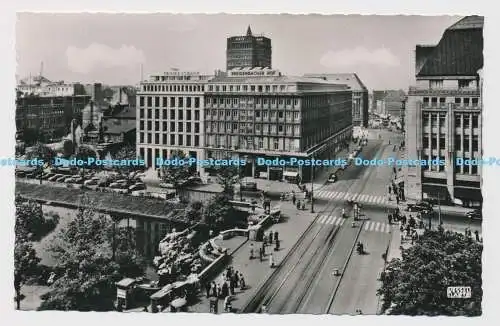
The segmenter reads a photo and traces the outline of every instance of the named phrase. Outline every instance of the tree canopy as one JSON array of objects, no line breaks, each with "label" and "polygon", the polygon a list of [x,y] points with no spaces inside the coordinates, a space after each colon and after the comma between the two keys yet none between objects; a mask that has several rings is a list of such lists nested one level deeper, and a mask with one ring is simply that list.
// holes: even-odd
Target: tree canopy
[{"label": "tree canopy", "polygon": [[56,156],[56,152],[51,148],[44,144],[40,143],[37,143],[27,151],[26,155],[28,159],[40,159],[44,161],[45,162],[51,162]]},{"label": "tree canopy", "polygon": [[235,210],[230,202],[228,197],[223,194],[219,194],[213,198],[208,202],[205,210],[204,211],[203,218],[205,223],[213,227],[221,227],[233,224],[231,220],[236,214],[236,210]]},{"label": "tree canopy", "polygon": [[[44,297],[40,310],[110,311],[114,309],[114,301],[116,294],[115,282],[124,277],[135,277],[143,275],[144,262],[134,249],[135,244],[129,230],[124,230],[120,228],[117,232],[115,241],[112,240],[112,236],[115,232],[113,221],[107,217],[96,213],[87,203],[80,208],[75,219],[69,222],[66,228],[60,230],[48,249],[55,258],[58,275],[50,291]],[[113,261],[113,247],[116,243],[116,254]],[[83,202],[89,202],[84,197]]]},{"label": "tree canopy", "polygon": [[[189,177],[193,176],[193,172],[191,171],[190,166],[186,163],[187,164],[179,165],[181,164],[169,165],[163,166],[162,171],[162,180],[166,183],[172,184],[177,190],[181,186],[182,182],[186,181]],[[187,157],[185,153],[181,151],[177,151],[171,155],[170,159],[187,160]]]},{"label": "tree canopy", "polygon": [[223,188],[223,193],[232,199],[234,195],[234,185],[239,182],[240,178],[239,172],[237,167],[233,166],[221,166],[216,168],[216,174],[217,181]]},{"label": "tree canopy", "polygon": [[[481,316],[482,286],[481,272],[482,274],[481,257],[483,246],[462,234],[442,231],[427,231],[412,247],[402,250],[402,258],[390,261],[382,278],[382,285],[378,292],[383,301],[382,310],[387,313],[395,315],[424,315],[435,316],[439,315],[460,316]],[[452,299],[447,297],[447,288],[451,286],[471,286],[473,296],[469,299]]]}]

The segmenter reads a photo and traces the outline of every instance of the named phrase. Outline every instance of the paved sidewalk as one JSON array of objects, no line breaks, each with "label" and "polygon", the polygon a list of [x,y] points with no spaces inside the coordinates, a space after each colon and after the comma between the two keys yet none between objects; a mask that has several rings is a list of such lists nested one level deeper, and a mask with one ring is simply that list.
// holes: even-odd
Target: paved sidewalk
[{"label": "paved sidewalk", "polygon": [[[261,263],[257,257],[250,261],[249,256],[251,242],[257,254],[262,242],[248,241],[243,244],[237,251],[233,253],[229,264],[237,271],[243,274],[247,288],[244,290],[236,289],[233,297],[232,304],[233,309],[237,310],[249,299],[253,296],[258,286],[262,281],[270,276],[273,270],[269,266],[269,255],[272,251],[274,257],[275,265],[280,264],[281,260],[285,257],[302,234],[312,221],[316,214],[311,214],[308,210],[304,211],[297,211],[295,207],[290,203],[283,203],[281,209],[284,216],[283,221],[268,228],[265,232],[276,231],[279,233],[280,243],[280,251],[274,251],[274,245],[266,248],[266,256]],[[205,295],[204,290],[199,293],[199,302],[189,307],[189,312],[209,313],[209,302]],[[223,312],[223,299],[219,300],[219,313]],[[214,280],[217,284],[221,282],[222,271]],[[225,243],[220,242],[221,245],[225,247]]]}]

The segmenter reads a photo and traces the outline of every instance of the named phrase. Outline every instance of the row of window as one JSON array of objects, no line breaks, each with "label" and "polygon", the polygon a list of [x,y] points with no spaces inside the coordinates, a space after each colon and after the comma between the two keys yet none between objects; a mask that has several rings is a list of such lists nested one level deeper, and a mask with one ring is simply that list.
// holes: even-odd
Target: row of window
[{"label": "row of window", "polygon": [[235,148],[253,150],[258,150],[256,149],[265,150],[288,151],[300,151],[300,143],[298,139],[293,139],[270,137],[244,137],[236,136],[214,135],[211,136],[207,137],[207,146],[219,148]]},{"label": "row of window", "polygon": [[[458,128],[470,129],[471,128],[478,128],[479,124],[479,119],[480,119],[479,115],[475,114],[463,114],[455,113],[455,127]],[[438,127],[438,125],[441,127],[446,127],[446,114],[423,114],[423,127]]]},{"label": "row of window", "polygon": [[242,110],[205,110],[205,118],[208,119],[211,117],[216,118],[214,117],[225,118],[223,117],[229,118],[234,117],[232,118],[237,118],[238,116],[243,117],[251,117],[267,119],[269,116],[272,120],[277,118],[282,119],[286,117],[288,119],[300,120],[300,112],[292,112],[277,111],[273,111],[247,110],[248,111]]},{"label": "row of window", "polygon": [[[477,135],[472,136],[472,143],[469,135],[455,135],[455,151],[469,151],[471,145],[473,152],[479,150],[479,140]],[[427,148],[432,150],[436,150],[438,149],[442,150],[446,149],[446,139],[445,135],[439,135],[439,138],[436,134],[430,135],[432,136],[426,135],[423,136],[423,148]]]},{"label": "row of window", "polygon": [[[480,100],[476,97],[471,98],[465,97],[466,98],[459,97],[455,97],[455,101],[454,103],[458,106],[462,106],[469,107],[467,106],[477,107]],[[423,101],[424,106],[438,107],[438,101],[440,107],[445,105],[446,101],[446,97],[425,97],[424,96]]]},{"label": "row of window", "polygon": [[208,85],[208,91],[211,92],[215,91],[216,92],[246,92],[250,91],[251,92],[257,92],[261,93],[263,92],[267,93],[274,92],[272,93],[281,92],[287,92],[287,85]]},{"label": "row of window", "polygon": [[[162,128],[161,131],[166,132],[183,132],[190,133],[194,131],[194,133],[200,133],[200,123],[194,123],[194,129],[191,122],[170,122],[170,127],[166,121],[163,121],[161,125]],[[152,121],[147,121],[147,129],[145,129],[145,121],[141,120],[139,127],[140,131],[153,131],[152,126]],[[154,131],[160,131],[160,122],[156,121],[154,125],[155,127]]]},{"label": "row of window", "polygon": [[[173,120],[193,120],[193,115],[191,110],[177,110],[177,115],[175,109],[163,109],[162,115],[160,118],[160,109],[154,109],[154,119],[159,120],[161,119],[166,120],[168,119]],[[200,118],[200,110],[194,110],[194,120],[199,122]],[[140,119],[145,119],[145,110],[140,108],[139,115]],[[147,110],[147,119],[153,119],[153,110]]]},{"label": "row of window", "polygon": [[[139,135],[139,143],[142,144],[148,143],[147,144],[163,145],[174,146],[192,146],[196,147],[200,146],[200,136],[196,135],[192,136],[193,135],[175,134],[170,134],[162,133],[164,134],[154,133],[154,143],[153,140],[153,133],[148,133],[146,134],[142,132]],[[162,142],[160,144],[160,134]]]},{"label": "row of window", "polygon": [[139,106],[142,107],[146,106],[150,108],[154,106],[155,107],[178,107],[182,108],[184,107],[189,108],[193,107],[195,108],[199,108],[201,103],[200,97],[172,97],[162,96],[164,97],[156,96],[155,97],[149,96],[139,96]]},{"label": "row of window", "polygon": [[205,101],[205,105],[218,105],[216,104],[222,105],[226,104],[227,105],[250,104],[250,105],[254,104],[261,105],[261,104],[268,105],[268,104],[275,105],[277,104],[282,105],[287,105],[287,106],[291,105],[298,106],[299,104],[299,98],[281,97],[262,98],[258,97],[254,99],[253,97],[244,98],[225,98],[207,97]]},{"label": "row of window", "polygon": [[181,85],[173,84],[158,85],[152,84],[146,84],[142,85],[142,91],[147,92],[204,92],[206,86],[202,85],[191,85],[179,84]]},{"label": "row of window", "polygon": [[301,126],[299,125],[277,125],[273,124],[271,125],[267,124],[237,123],[222,122],[216,123],[212,122],[211,124],[207,124],[205,128],[207,133],[251,133],[249,134],[258,133],[269,133],[273,134],[280,133],[284,133],[288,136],[300,136]]}]

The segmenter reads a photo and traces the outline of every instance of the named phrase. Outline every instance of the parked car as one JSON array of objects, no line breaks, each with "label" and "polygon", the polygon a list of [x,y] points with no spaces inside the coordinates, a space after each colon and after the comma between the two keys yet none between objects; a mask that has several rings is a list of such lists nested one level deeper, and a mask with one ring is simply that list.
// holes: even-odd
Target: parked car
[{"label": "parked car", "polygon": [[142,190],[145,190],[146,189],[146,185],[143,183],[137,183],[133,185],[128,188],[130,192]]},{"label": "parked car", "polygon": [[45,180],[46,180],[55,175],[55,173],[45,173],[42,175],[42,179]]},{"label": "parked car", "polygon": [[85,186],[90,186],[97,185],[99,181],[99,178],[98,177],[94,177],[89,180],[85,180],[84,183]]},{"label": "parked car", "polygon": [[175,186],[173,184],[167,183],[161,183],[160,182],[159,187],[169,189],[175,189]]},{"label": "parked car", "polygon": [[432,204],[429,203],[425,201],[421,201],[414,204],[408,204],[406,210],[410,212],[422,212],[427,213],[432,212],[433,208]]},{"label": "parked car", "polygon": [[53,182],[62,177],[64,175],[58,174],[57,174],[53,175],[54,176],[48,178],[47,180],[49,181],[53,181]]},{"label": "parked car", "polygon": [[257,189],[257,184],[254,182],[242,182],[241,185],[241,191],[256,191]]},{"label": "parked car", "polygon": [[23,171],[16,171],[15,174],[17,177],[25,177],[26,175],[27,174]]},{"label": "parked car", "polygon": [[468,212],[466,214],[467,217],[472,220],[482,220],[482,210],[480,209],[476,209],[476,210]]}]

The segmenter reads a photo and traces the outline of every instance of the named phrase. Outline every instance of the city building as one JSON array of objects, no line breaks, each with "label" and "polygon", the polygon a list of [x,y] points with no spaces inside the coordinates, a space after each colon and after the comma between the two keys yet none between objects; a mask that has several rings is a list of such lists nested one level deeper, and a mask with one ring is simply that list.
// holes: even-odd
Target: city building
[{"label": "city building", "polygon": [[[174,70],[165,73],[150,76],[149,80],[141,82],[137,95],[137,150],[139,157],[143,158],[148,167],[155,167],[155,158],[171,158],[177,151],[181,151],[187,156],[199,159],[204,159],[203,138],[204,124],[203,117],[204,101],[203,97],[207,82],[212,76],[202,75],[197,72],[183,72]],[[197,166],[198,172],[203,173],[201,168]]]},{"label": "city building", "polygon": [[373,90],[374,98],[374,111],[381,115],[390,116],[393,118],[398,118],[402,116],[402,103],[405,99],[406,93],[402,90]]},{"label": "city building", "polygon": [[253,36],[250,26],[249,25],[245,36],[235,36],[227,38],[226,65],[227,70],[239,67],[263,67],[272,68],[272,54],[271,39],[263,36]]},{"label": "city building", "polygon": [[227,76],[216,77],[209,81],[206,89],[204,114],[205,122],[205,141],[207,158],[221,159],[232,158],[246,159],[247,163],[241,173],[245,175],[275,180],[299,178],[303,180],[309,180],[311,176],[311,168],[292,166],[280,166],[258,165],[255,158],[276,159],[303,158],[334,159],[337,152],[346,145],[352,134],[352,92],[347,85],[328,82],[323,79],[285,76],[278,71],[267,68],[236,68],[227,72]]},{"label": "city building", "polygon": [[437,45],[433,46],[415,46],[416,85],[409,89],[406,107],[406,156],[410,159],[440,159],[445,161],[445,166],[432,165],[424,167],[411,166],[405,170],[405,190],[408,198],[418,200],[424,198],[453,201],[468,206],[480,205],[482,201],[481,182],[482,166],[457,164],[456,159],[480,159],[482,155],[482,131],[481,70],[483,66],[483,29],[484,17],[468,16],[446,29]]},{"label": "city building", "polygon": [[306,74],[305,77],[323,78],[324,80],[339,84],[345,84],[349,86],[352,91],[352,112],[353,126],[367,127],[369,116],[368,111],[369,105],[368,90],[356,73],[340,73],[338,74]]},{"label": "city building", "polygon": [[71,84],[66,84],[63,82],[52,82],[42,76],[39,76],[26,79],[20,81],[16,88],[16,128],[17,126],[16,138],[30,144],[38,141],[47,142],[64,137],[70,133],[70,124],[73,119],[80,121],[82,117],[82,110],[91,101],[91,96],[87,95],[83,86],[77,83]]}]

